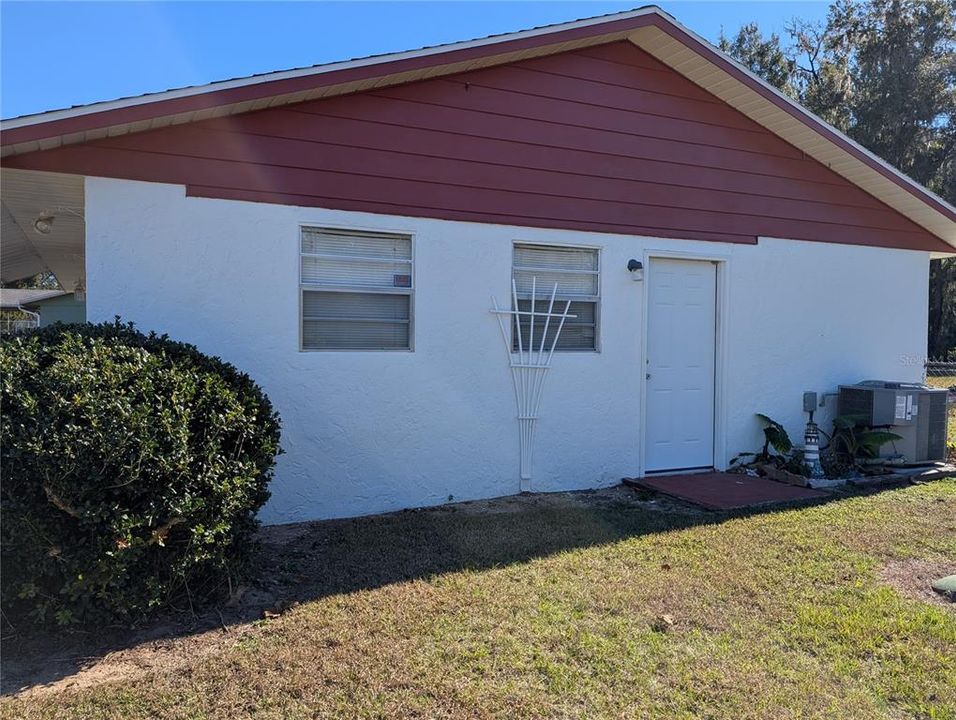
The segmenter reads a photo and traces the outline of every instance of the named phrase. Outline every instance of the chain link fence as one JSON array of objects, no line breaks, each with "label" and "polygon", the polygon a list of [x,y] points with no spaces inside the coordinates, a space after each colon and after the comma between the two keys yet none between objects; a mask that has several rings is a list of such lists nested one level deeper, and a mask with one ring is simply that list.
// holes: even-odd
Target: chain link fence
[{"label": "chain link fence", "polygon": [[936,360],[930,359],[925,363],[926,377],[927,384],[935,387],[956,388],[956,361],[946,360]]},{"label": "chain link fence", "polygon": [[926,384],[935,387],[950,389],[947,406],[947,436],[948,454],[951,459],[956,455],[956,361],[944,359],[928,359],[925,364]]}]

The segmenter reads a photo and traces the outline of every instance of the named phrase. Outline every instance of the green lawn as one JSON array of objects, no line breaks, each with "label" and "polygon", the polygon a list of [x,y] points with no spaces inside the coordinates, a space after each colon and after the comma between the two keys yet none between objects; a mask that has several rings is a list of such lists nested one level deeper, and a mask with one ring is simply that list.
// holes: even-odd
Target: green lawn
[{"label": "green lawn", "polygon": [[956,718],[956,611],[922,592],[926,582],[908,576],[908,568],[956,571],[956,481],[948,480],[790,510],[736,517],[656,509],[629,491],[515,500],[472,508],[442,509],[313,526],[272,559],[303,602],[278,618],[175,641],[176,660],[105,676],[85,686],[10,698],[0,705],[6,718],[431,718],[435,717],[516,718]]}]

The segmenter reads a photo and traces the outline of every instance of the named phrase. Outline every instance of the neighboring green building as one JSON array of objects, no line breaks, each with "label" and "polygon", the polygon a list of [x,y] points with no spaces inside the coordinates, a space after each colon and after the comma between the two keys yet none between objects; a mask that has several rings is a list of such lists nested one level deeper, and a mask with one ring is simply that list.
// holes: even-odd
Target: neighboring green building
[{"label": "neighboring green building", "polygon": [[40,316],[40,323],[41,327],[57,322],[72,323],[81,323],[86,321],[86,305],[85,300],[77,300],[72,292],[40,301],[37,305]]},{"label": "neighboring green building", "polygon": [[14,327],[45,326],[56,322],[73,323],[81,323],[86,321],[86,308],[85,297],[81,300],[77,299],[74,294],[61,290],[27,289],[5,289],[0,289],[0,308],[3,312],[4,325],[3,329],[14,329]]}]

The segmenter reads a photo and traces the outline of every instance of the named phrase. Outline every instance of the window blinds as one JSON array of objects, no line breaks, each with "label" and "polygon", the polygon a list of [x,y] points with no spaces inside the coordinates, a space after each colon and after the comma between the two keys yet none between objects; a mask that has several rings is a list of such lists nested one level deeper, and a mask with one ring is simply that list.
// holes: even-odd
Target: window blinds
[{"label": "window blinds", "polygon": [[378,350],[411,348],[411,302],[413,270],[411,237],[400,235],[303,227],[300,246],[301,344],[304,350]]},{"label": "window blinds", "polygon": [[[598,253],[597,249],[515,244],[513,254],[513,274],[518,296],[518,310],[530,311],[532,282],[536,281],[536,312],[546,313],[555,282],[557,286],[556,300],[572,301],[569,312],[577,317],[566,320],[555,350],[597,350],[598,303],[600,299]],[[518,347],[518,332],[522,333],[522,342],[525,347],[530,336],[530,316],[523,316],[512,324],[512,342],[515,352]],[[550,327],[544,345],[549,346],[558,327]],[[540,321],[536,323],[536,343],[543,328]]]}]

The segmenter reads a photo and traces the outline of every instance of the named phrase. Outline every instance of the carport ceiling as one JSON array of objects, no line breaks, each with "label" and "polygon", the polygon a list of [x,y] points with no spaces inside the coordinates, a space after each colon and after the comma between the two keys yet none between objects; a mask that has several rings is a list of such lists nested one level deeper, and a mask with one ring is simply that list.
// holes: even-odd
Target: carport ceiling
[{"label": "carport ceiling", "polygon": [[[84,274],[85,223],[84,218],[84,180],[83,176],[5,169],[0,176],[0,214],[2,218],[0,250],[0,278],[4,283],[17,280],[48,270],[53,272],[64,289],[71,290]],[[38,232],[34,223],[40,218],[52,218],[48,233]]]}]

